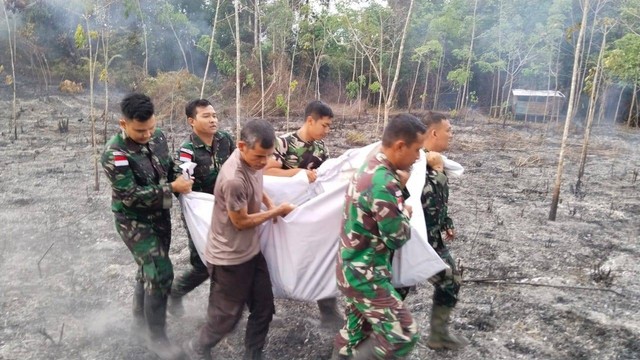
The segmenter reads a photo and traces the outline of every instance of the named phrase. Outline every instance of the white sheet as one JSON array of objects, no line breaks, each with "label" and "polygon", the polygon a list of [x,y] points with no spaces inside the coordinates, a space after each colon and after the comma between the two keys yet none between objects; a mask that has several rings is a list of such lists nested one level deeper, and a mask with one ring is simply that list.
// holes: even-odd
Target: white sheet
[{"label": "white sheet", "polygon": [[[278,218],[276,223],[269,221],[261,226],[260,233],[262,251],[268,263],[275,296],[304,300],[316,300],[337,295],[335,267],[345,191],[348,181],[355,170],[359,168],[369,156],[378,150],[379,142],[365,147],[349,150],[340,157],[327,160],[318,170],[318,180],[310,185],[304,172],[289,178],[264,176],[264,189],[276,204],[286,200],[299,206],[285,218]],[[411,219],[412,237],[393,257],[393,285],[398,286],[412,286],[424,281],[447,267],[428,243],[424,218],[421,210],[420,195],[425,179],[425,158],[423,153],[420,159],[414,166],[407,187],[412,195],[407,202],[415,211]],[[190,233],[201,257],[205,248],[213,207],[214,195],[194,192],[179,197]],[[460,175],[463,167],[447,159],[450,168],[455,168]]]}]

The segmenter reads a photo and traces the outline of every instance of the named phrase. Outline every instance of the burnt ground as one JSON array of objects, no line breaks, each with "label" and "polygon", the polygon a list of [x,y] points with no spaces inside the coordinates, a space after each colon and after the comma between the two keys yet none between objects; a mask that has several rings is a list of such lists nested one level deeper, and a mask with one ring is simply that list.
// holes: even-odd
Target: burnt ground
[{"label": "burnt ground", "polygon": [[[413,359],[640,359],[640,305],[639,256],[640,202],[638,177],[640,132],[611,124],[594,128],[583,187],[574,191],[582,133],[575,127],[570,136],[557,222],[547,220],[562,130],[560,126],[515,122],[506,125],[481,119],[454,122],[455,138],[449,157],[466,166],[465,176],[451,181],[451,213],[458,228],[458,238],[450,247],[465,269],[461,298],[451,327],[471,339],[471,345],[459,352],[434,352],[425,347],[432,290],[428,283],[419,285],[407,301],[420,327],[423,338],[409,358]],[[154,359],[130,332],[130,307],[135,265],[116,233],[109,208],[110,188],[100,170],[100,191],[94,191],[90,125],[87,120],[87,98],[61,95],[21,100],[19,140],[11,140],[7,130],[11,106],[5,93],[1,111],[0,166],[0,359]],[[315,304],[279,299],[265,355],[269,359],[329,359],[333,334],[319,330]],[[169,336],[181,344],[194,335],[204,319],[209,286],[202,286],[186,298],[187,317],[168,319]],[[372,140],[374,116],[360,119],[340,120],[328,142],[335,156],[349,146],[344,139],[354,142]],[[179,207],[175,202],[172,256],[177,273],[188,267],[188,252],[184,230],[179,220]],[[218,346],[214,353],[220,360],[241,358],[244,323],[238,329]],[[177,147],[187,130],[182,120],[177,124],[160,123]],[[69,117],[69,132],[59,133],[57,117]],[[109,135],[116,131],[115,120],[109,127]]]}]

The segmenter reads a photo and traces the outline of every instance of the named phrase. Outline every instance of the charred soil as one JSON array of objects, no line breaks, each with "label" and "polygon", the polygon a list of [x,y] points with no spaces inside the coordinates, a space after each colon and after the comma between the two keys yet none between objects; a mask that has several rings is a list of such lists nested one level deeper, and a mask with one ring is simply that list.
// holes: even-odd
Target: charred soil
[{"label": "charred soil", "polygon": [[[580,128],[570,134],[557,221],[547,220],[562,130],[560,125],[510,122],[505,125],[477,119],[454,120],[455,138],[448,156],[467,168],[462,178],[451,179],[450,213],[456,224],[458,237],[450,246],[463,267],[466,281],[450,327],[472,340],[470,346],[458,352],[434,352],[424,345],[429,326],[432,290],[430,283],[420,284],[407,300],[423,335],[410,359],[640,359],[640,277],[638,232],[640,228],[639,132],[614,125],[598,126],[593,130],[585,176],[578,190],[575,185],[582,138]],[[142,343],[130,334],[130,309],[135,269],[133,259],[115,232],[110,205],[110,188],[100,169],[100,190],[94,190],[91,131],[87,98],[57,95],[22,101],[17,140],[12,140],[5,120],[0,141],[0,224],[0,359],[154,359]],[[319,328],[317,305],[278,298],[265,356],[269,359],[329,359],[334,335]],[[374,141],[375,116],[367,115],[359,119],[338,117],[327,142],[334,157],[346,149]],[[183,318],[168,317],[168,333],[180,345],[195,335],[204,318],[209,286],[205,283],[185,298],[187,313]],[[177,273],[189,267],[187,242],[176,201],[173,210],[173,236],[171,256]],[[239,359],[243,353],[243,323],[213,351],[218,359]],[[177,147],[188,131],[182,119],[172,122],[160,121],[172,147]],[[2,102],[3,120],[11,118],[11,101]],[[282,119],[272,119],[280,132],[286,127]],[[68,119],[68,132],[61,132],[59,122]],[[113,120],[108,127],[109,136],[118,130]],[[221,127],[231,129],[231,119]]]}]

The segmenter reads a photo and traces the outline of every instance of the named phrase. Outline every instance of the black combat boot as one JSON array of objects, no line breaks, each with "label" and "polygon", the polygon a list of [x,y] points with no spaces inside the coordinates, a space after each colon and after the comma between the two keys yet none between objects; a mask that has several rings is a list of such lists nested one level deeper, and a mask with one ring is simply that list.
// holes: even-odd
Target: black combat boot
[{"label": "black combat boot", "polygon": [[166,322],[167,299],[167,295],[159,294],[151,294],[145,293],[144,308],[145,315],[149,329],[149,341],[148,346],[149,350],[156,354],[160,359],[167,360],[175,360],[183,358],[184,354],[180,347],[171,344],[167,337],[165,330]]},{"label": "black combat boot", "polygon": [[321,327],[328,330],[337,331],[344,325],[344,319],[339,311],[336,298],[328,298],[326,299],[322,299],[317,301],[318,307],[320,311],[321,317]]},{"label": "black combat boot", "polygon": [[263,349],[261,348],[252,349],[246,348],[244,353],[243,360],[260,360],[262,359]]},{"label": "black combat boot", "polygon": [[136,282],[134,287],[133,300],[132,312],[133,316],[133,320],[132,331],[135,336],[139,336],[143,335],[146,331],[146,323],[144,311],[144,282]]},{"label": "black combat boot", "polygon": [[374,346],[375,348],[375,343],[373,338],[370,336],[359,344],[356,348],[355,354],[351,358],[351,360],[369,360],[376,359],[375,351]]}]

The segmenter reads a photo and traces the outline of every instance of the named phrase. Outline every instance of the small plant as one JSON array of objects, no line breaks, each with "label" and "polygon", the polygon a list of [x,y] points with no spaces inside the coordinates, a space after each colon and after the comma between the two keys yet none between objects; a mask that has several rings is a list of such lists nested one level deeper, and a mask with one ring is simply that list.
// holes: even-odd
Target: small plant
[{"label": "small plant", "polygon": [[599,265],[593,265],[591,273],[590,278],[597,283],[603,283],[607,287],[611,286],[615,277],[611,274],[613,270],[605,268],[598,264]]},{"label": "small plant", "polygon": [[363,132],[355,131],[349,131],[346,135],[347,144],[357,146],[362,146],[367,144],[368,142],[366,137]]},{"label": "small plant", "polygon": [[282,113],[286,114],[288,111],[286,100],[284,95],[282,94],[278,94],[275,99],[275,104],[277,109],[279,109]]},{"label": "small plant", "polygon": [[69,129],[69,119],[67,118],[65,119],[60,119],[58,122],[58,129],[61,134],[64,133],[68,133]]}]

